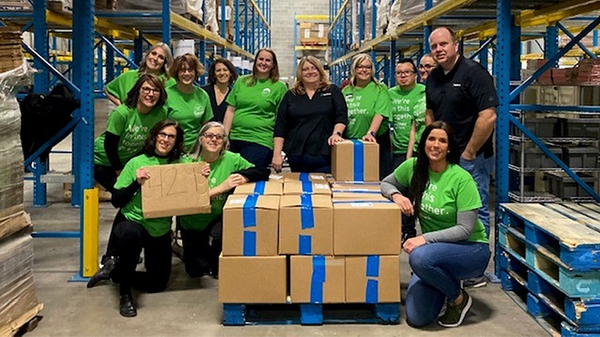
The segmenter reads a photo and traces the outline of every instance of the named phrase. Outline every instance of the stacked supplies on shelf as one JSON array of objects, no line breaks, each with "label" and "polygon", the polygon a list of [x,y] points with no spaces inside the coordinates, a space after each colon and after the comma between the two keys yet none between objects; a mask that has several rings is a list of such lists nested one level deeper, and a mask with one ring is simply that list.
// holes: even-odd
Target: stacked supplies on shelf
[{"label": "stacked supplies on shelf", "polygon": [[8,27],[0,27],[0,74],[15,69],[22,65],[23,61],[23,55],[21,49],[21,32]]},{"label": "stacked supplies on shelf", "polygon": [[16,89],[30,81],[32,72],[27,63],[23,63],[20,67],[0,74],[0,271],[0,336],[12,335],[22,326],[35,317],[42,307],[37,298],[35,290],[32,270],[33,266],[33,245],[30,233],[32,228],[29,216],[24,210],[23,203],[23,157],[19,135],[20,131],[20,110],[15,95]]}]

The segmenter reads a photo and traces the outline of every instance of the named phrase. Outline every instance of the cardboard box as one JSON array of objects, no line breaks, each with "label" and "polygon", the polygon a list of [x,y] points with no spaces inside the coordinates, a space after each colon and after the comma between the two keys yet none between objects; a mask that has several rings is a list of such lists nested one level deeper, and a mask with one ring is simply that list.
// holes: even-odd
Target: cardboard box
[{"label": "cardboard box", "polygon": [[234,195],[270,195],[281,196],[283,192],[283,185],[277,181],[273,182],[269,181],[258,181],[260,182],[249,183],[238,186],[235,188]]},{"label": "cardboard box", "polygon": [[286,303],[287,293],[287,283],[286,256],[250,257],[233,257],[221,256],[219,259],[219,303]]},{"label": "cardboard box", "polygon": [[307,194],[324,195],[331,196],[331,191],[329,185],[326,181],[320,183],[305,181],[289,181],[284,183],[283,192],[284,195],[292,195]]},{"label": "cardboard box", "polygon": [[223,209],[223,247],[222,251],[224,256],[271,256],[278,255],[278,217],[279,201],[280,197],[276,196],[236,195],[231,195],[227,200]]},{"label": "cardboard box", "polygon": [[337,181],[380,181],[379,176],[379,146],[377,143],[367,142],[360,140],[348,140],[334,144],[332,150],[332,159],[331,166],[333,175]]},{"label": "cardboard box", "polygon": [[382,196],[379,183],[361,183],[336,182],[332,184],[332,195],[333,199],[337,201],[350,200],[354,200],[358,201],[363,200],[375,200],[384,201],[389,199]]},{"label": "cardboard box", "polygon": [[271,182],[277,182],[281,184],[283,184],[285,179],[283,174],[273,174],[273,173],[269,175],[269,177],[268,181]]},{"label": "cardboard box", "polygon": [[400,302],[400,260],[398,255],[383,256],[375,255],[369,256],[360,256],[346,257],[346,303],[393,303]]},{"label": "cardboard box", "polygon": [[345,303],[345,258],[329,256],[316,255],[314,256],[291,256],[290,261],[290,297],[292,303]]},{"label": "cardboard box", "polygon": [[201,174],[201,170],[205,163],[192,163],[190,164],[176,164],[151,166],[146,168],[150,177],[142,186],[141,190],[142,196],[142,209],[144,218],[152,218],[203,213],[210,213],[210,205],[209,190],[206,177]]},{"label": "cardboard box", "polygon": [[279,254],[294,254],[309,255],[314,254],[329,255],[333,255],[333,208],[330,196],[314,195],[303,194],[305,195],[285,195],[281,197],[279,215]]},{"label": "cardboard box", "polygon": [[327,175],[323,173],[307,173],[293,172],[289,172],[291,173],[286,173],[284,176],[284,182],[299,181],[308,181],[316,183],[326,183],[328,182],[327,177]]},{"label": "cardboard box", "polygon": [[395,203],[388,201],[337,201],[333,204],[334,210],[334,255],[399,255],[401,250],[401,210]]},{"label": "cardboard box", "polygon": [[328,25],[324,23],[301,22],[299,23],[300,29],[300,34],[299,39],[301,43],[327,44],[328,40],[327,33],[328,29]]}]

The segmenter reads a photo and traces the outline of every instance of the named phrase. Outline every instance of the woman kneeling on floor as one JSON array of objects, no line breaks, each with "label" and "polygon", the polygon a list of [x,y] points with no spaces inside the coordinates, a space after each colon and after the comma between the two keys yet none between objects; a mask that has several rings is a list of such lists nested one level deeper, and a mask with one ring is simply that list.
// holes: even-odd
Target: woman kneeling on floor
[{"label": "woman kneeling on floor", "polygon": [[[143,146],[143,154],[133,158],[127,163],[116,181],[112,195],[112,204],[120,209],[115,219],[115,223],[111,234],[116,254],[88,281],[88,287],[92,287],[100,281],[109,276],[120,285],[120,314],[125,317],[133,317],[138,314],[132,296],[132,288],[151,293],[164,291],[170,278],[172,253],[171,242],[171,227],[172,217],[144,219],[142,211],[141,186],[150,178],[145,167],[159,165],[179,163],[183,148],[183,131],[177,122],[172,120],[164,120],[157,123],[151,130]],[[144,249],[145,272],[137,272],[136,268],[142,249]]]},{"label": "woman kneeling on floor", "polygon": [[203,170],[208,176],[209,193],[211,200],[211,213],[179,216],[178,221],[181,226],[181,233],[183,244],[185,270],[190,277],[199,277],[209,274],[218,279],[218,259],[222,246],[222,211],[229,192],[234,188],[245,183],[268,179],[270,170],[257,168],[239,154],[228,151],[229,141],[223,125],[218,122],[209,122],[202,127],[189,156],[184,161],[197,162],[206,162],[209,170]]},{"label": "woman kneeling on floor", "polygon": [[[437,321],[443,327],[456,327],[461,324],[472,304],[472,299],[460,286],[460,281],[483,274],[490,256],[489,244],[483,225],[477,216],[481,203],[476,184],[470,174],[459,166],[459,156],[458,147],[450,127],[441,121],[436,121],[425,129],[418,147],[418,157],[409,159],[403,163],[390,175],[384,179],[381,186],[382,194],[399,205],[405,215],[414,215],[419,219],[423,235],[408,239],[403,244],[403,250],[409,254],[409,263],[413,271],[413,275],[409,284],[405,302],[407,323],[415,328],[425,326]],[[445,314],[439,316],[445,301],[447,301]],[[400,190],[407,192],[408,197],[402,194]]]}]

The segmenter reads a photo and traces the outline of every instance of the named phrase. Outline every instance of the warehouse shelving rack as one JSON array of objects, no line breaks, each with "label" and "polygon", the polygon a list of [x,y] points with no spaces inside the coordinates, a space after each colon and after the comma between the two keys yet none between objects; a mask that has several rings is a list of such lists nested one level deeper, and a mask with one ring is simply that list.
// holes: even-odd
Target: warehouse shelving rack
[{"label": "warehouse shelving rack", "polygon": [[[396,39],[389,35],[381,36],[357,46],[351,46],[349,0],[332,0],[330,4],[332,60],[330,66],[334,83],[339,83],[349,75],[350,60],[358,53],[370,52],[374,59],[383,53],[388,55],[391,65],[395,64],[397,56],[406,55],[414,57],[429,51],[428,40],[433,24],[452,27],[460,38],[463,55],[472,58],[479,56],[480,63],[488,68],[488,53],[493,53],[492,67],[500,103],[497,109],[496,136],[496,171],[495,175],[496,205],[511,201],[509,186],[509,175],[510,129],[511,123],[537,146],[596,201],[600,201],[600,196],[555,155],[548,149],[546,145],[520,122],[510,112],[537,111],[573,111],[587,113],[599,113],[600,106],[548,106],[519,104],[519,94],[544,72],[551,67],[585,36],[594,31],[594,46],[598,43],[598,34],[594,29],[600,22],[600,18],[595,11],[600,10],[600,0],[539,1],[509,0],[467,0],[443,1],[432,7],[432,0],[424,0],[425,11],[399,26],[395,33]],[[544,37],[544,57],[550,61],[525,80],[520,78],[521,41]],[[572,39],[565,47],[558,49],[558,32],[569,35]],[[588,57],[596,57],[598,50],[582,50]],[[468,56],[467,52],[473,49],[472,45],[480,46]],[[496,272],[499,273],[499,264],[496,262]],[[415,42],[414,35],[419,36]]]},{"label": "warehouse shelving rack", "polygon": [[[0,12],[0,19],[3,24],[34,33],[34,47],[22,43],[27,55],[33,58],[34,67],[43,71],[34,76],[33,93],[49,93],[50,86],[60,81],[72,90],[81,107],[73,113],[72,120],[30,157],[25,159],[25,168],[32,173],[34,206],[43,207],[47,205],[46,192],[46,183],[73,181],[71,201],[73,206],[81,206],[79,231],[47,232],[34,232],[35,237],[64,238],[80,238],[80,271],[71,279],[78,281],[90,275],[91,266],[97,263],[95,258],[84,258],[84,249],[89,253],[90,241],[84,242],[84,224],[94,220],[94,210],[85,206],[84,191],[93,188],[94,100],[103,87],[102,68],[106,69],[106,81],[119,74],[112,69],[122,70],[124,63],[129,68],[137,68],[145,46],[160,40],[170,44],[172,38],[186,38],[198,40],[197,45],[201,61],[207,62],[206,52],[210,47],[223,57],[233,54],[252,61],[255,50],[270,45],[271,0],[234,0],[233,12],[235,23],[234,41],[227,40],[224,20],[221,29],[221,37],[170,11],[170,0],[162,0],[162,10],[142,12],[95,10],[93,0],[73,2],[72,12],[56,12],[48,10],[46,0],[29,0],[33,9],[27,10]],[[44,151],[52,147],[72,132],[72,175],[51,175],[38,158]],[[57,60],[51,53],[49,38],[56,36],[68,38],[70,49],[63,61],[71,61],[69,69],[63,73],[56,68]],[[133,60],[129,59],[127,50],[133,49]],[[225,10],[224,5],[221,9],[224,18]]]}]

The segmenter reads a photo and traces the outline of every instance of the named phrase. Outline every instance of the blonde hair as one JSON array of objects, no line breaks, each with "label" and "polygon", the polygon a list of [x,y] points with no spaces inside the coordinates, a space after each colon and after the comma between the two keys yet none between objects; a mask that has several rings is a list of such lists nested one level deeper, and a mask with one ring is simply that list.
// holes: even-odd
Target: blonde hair
[{"label": "blonde hair", "polygon": [[370,61],[371,67],[371,81],[376,82],[374,83],[379,84],[379,82],[375,77],[375,70],[374,63],[372,59],[369,54],[364,53],[360,53],[353,57],[353,60],[351,68],[351,72],[350,83],[349,85],[354,86],[356,85],[356,68],[360,65],[366,60]]},{"label": "blonde hair", "polygon": [[310,63],[316,67],[319,73],[320,79],[319,89],[326,89],[330,87],[330,82],[320,61],[315,57],[310,55],[302,57],[297,67],[296,74],[296,78],[294,83],[290,91],[296,95],[302,95],[306,94],[306,89],[301,79],[302,77],[302,69],[306,63]]},{"label": "blonde hair", "polygon": [[144,55],[138,70],[139,74],[144,74],[147,70],[147,64],[146,64],[148,56],[154,49],[160,48],[164,51],[165,55],[165,61],[160,70],[160,74],[165,74],[167,77],[169,74],[169,69],[173,62],[173,57],[170,49],[168,45],[162,42],[158,42],[151,47]]}]

